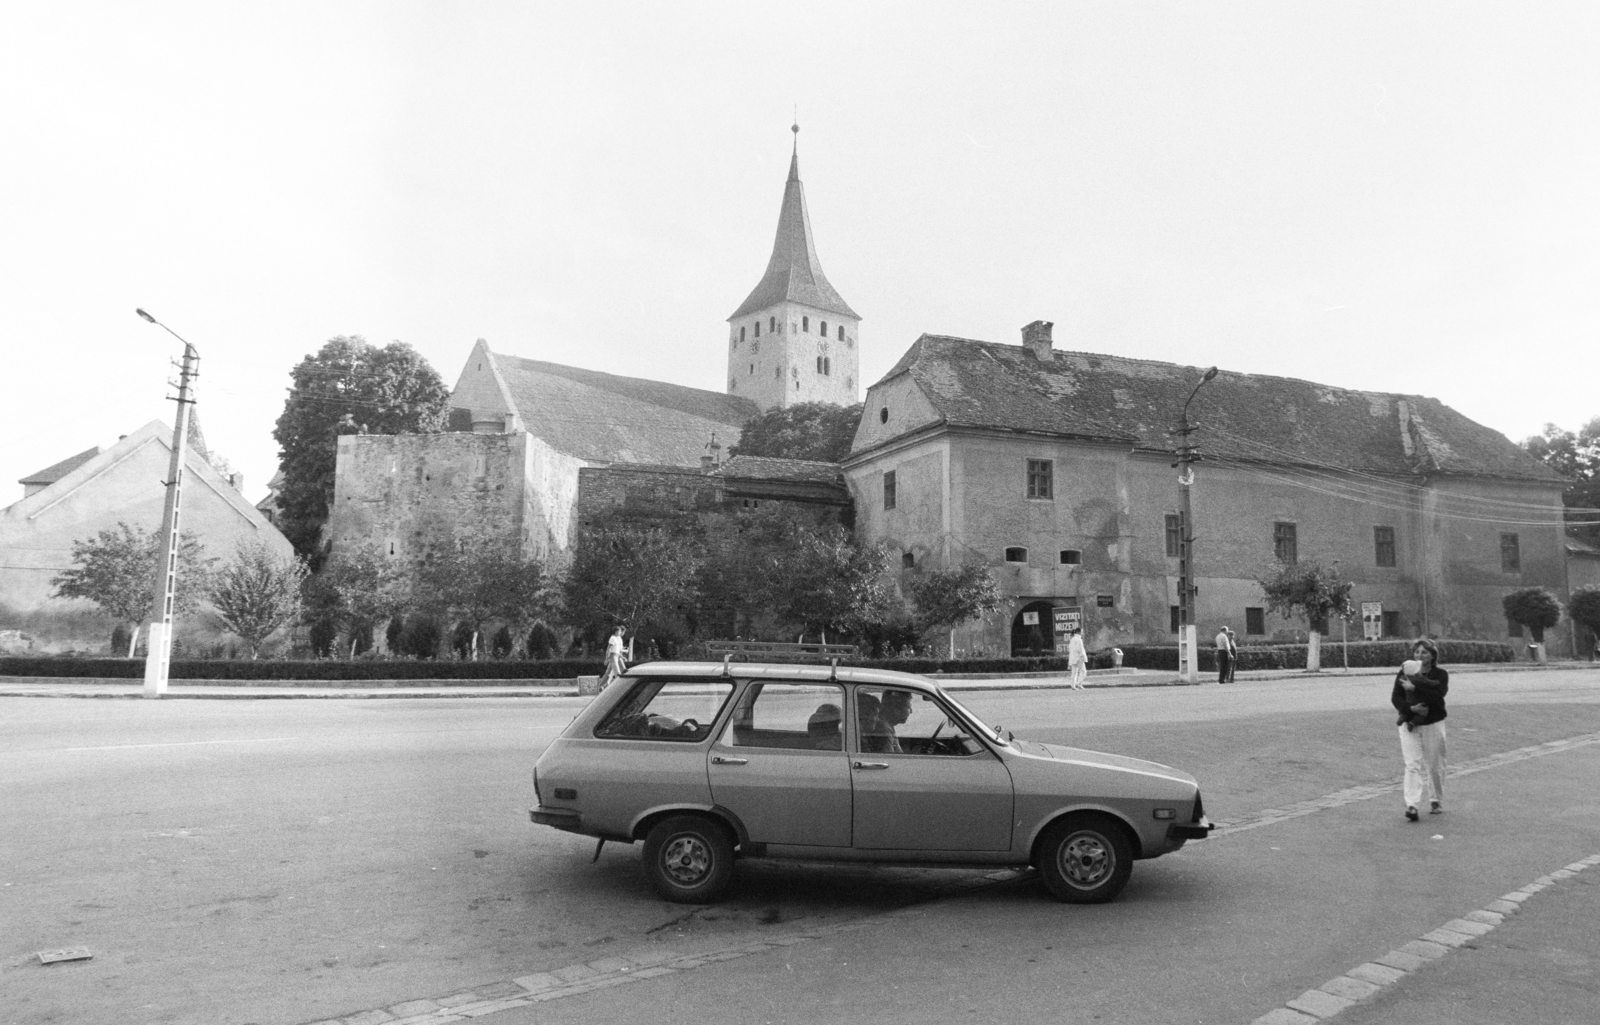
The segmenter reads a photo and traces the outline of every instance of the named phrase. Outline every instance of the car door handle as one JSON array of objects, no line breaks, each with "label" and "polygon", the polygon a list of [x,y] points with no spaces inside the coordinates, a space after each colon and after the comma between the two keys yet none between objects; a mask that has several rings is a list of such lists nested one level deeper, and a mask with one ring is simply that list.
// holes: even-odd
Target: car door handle
[{"label": "car door handle", "polygon": [[744,758],[730,757],[715,755],[711,759],[713,764],[732,765],[743,765],[748,764],[748,759]]},{"label": "car door handle", "polygon": [[852,766],[856,769],[887,769],[890,764],[882,762],[875,762],[855,761]]}]

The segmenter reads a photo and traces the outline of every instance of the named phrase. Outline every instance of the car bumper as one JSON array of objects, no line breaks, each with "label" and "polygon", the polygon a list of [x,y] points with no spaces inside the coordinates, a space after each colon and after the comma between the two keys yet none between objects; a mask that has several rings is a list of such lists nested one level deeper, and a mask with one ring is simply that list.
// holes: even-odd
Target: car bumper
[{"label": "car bumper", "polygon": [[579,812],[568,809],[539,808],[530,809],[530,818],[533,823],[545,825],[568,831],[580,831],[582,817]]},{"label": "car bumper", "polygon": [[1199,822],[1183,824],[1174,823],[1168,826],[1167,836],[1169,840],[1178,841],[1196,840],[1207,838],[1216,826],[1203,816]]}]

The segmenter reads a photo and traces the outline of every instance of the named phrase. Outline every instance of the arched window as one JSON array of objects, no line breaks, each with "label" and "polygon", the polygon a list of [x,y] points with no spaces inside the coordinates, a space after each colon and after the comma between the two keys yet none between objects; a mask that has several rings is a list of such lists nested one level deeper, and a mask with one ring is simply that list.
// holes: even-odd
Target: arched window
[{"label": "arched window", "polygon": [[1082,554],[1080,550],[1065,549],[1059,552],[1059,558],[1060,564],[1067,565],[1081,565],[1082,558]]},{"label": "arched window", "polygon": [[889,412],[886,406],[885,407],[880,408],[880,423],[887,423]]},{"label": "arched window", "polygon": [[754,366],[753,362],[749,366],[749,374],[753,377]]},{"label": "arched window", "polygon": [[775,378],[781,379],[782,374],[782,370],[781,366],[779,367],[775,367]]},{"label": "arched window", "polygon": [[802,316],[802,332],[809,332],[809,316]]},{"label": "arched window", "polygon": [[822,360],[823,366],[822,368],[824,376],[831,376],[831,359],[828,357],[823,357]]},{"label": "arched window", "polygon": [[741,326],[739,330],[739,341],[742,342],[745,340],[746,335],[746,331],[745,327]]},{"label": "arched window", "polygon": [[843,325],[839,325],[837,329],[837,336],[839,341],[845,341],[845,329]]},{"label": "arched window", "polygon": [[1028,559],[1028,551],[1026,547],[1016,546],[1005,548],[1004,555],[1005,561],[1009,563],[1026,563]]},{"label": "arched window", "polygon": [[769,332],[776,332],[776,320],[774,315],[773,317],[769,317]]},{"label": "arched window", "polygon": [[816,359],[816,372],[820,374],[823,372],[823,357],[819,356]]},{"label": "arched window", "polygon": [[819,332],[822,337],[826,338],[828,330],[826,321],[819,321]]},{"label": "arched window", "polygon": [[915,567],[915,556],[913,552],[907,551],[902,554],[902,567],[906,569],[910,569]]},{"label": "arched window", "polygon": [[761,330],[760,326],[759,321],[754,323],[754,330],[753,334],[754,338],[759,339]]}]

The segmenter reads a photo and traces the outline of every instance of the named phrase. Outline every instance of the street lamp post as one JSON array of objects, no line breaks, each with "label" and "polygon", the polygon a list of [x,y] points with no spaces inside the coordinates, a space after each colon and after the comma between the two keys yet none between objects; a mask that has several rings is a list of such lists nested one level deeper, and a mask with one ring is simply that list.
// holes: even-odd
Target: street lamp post
[{"label": "street lamp post", "polygon": [[197,375],[198,352],[193,346],[143,309],[136,309],[137,316],[161,327],[184,344],[176,402],[178,406],[174,424],[161,532],[163,553],[155,569],[153,598],[147,635],[147,659],[143,695],[147,698],[160,698],[167,688],[172,641],[172,626],[179,545],[183,468],[187,443],[189,417],[187,407],[193,404],[191,382]]},{"label": "street lamp post", "polygon": [[1219,368],[1211,367],[1194,387],[1184,405],[1176,433],[1180,436],[1177,462],[1172,465],[1180,468],[1179,481],[1181,487],[1179,573],[1179,676],[1185,682],[1199,682],[1198,645],[1195,620],[1195,596],[1198,590],[1194,584],[1191,488],[1194,478],[1192,464],[1201,459],[1197,446],[1189,444],[1189,435],[1199,427],[1188,422],[1188,408],[1202,386],[1217,376]]}]

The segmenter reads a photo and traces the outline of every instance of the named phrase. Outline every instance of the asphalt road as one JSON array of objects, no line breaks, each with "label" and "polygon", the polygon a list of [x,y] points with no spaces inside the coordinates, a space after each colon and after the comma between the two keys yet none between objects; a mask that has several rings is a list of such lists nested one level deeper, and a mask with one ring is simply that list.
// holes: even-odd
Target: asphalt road
[{"label": "asphalt road", "polygon": [[[580,708],[578,699],[177,702],[0,699],[0,1023],[180,1022],[285,1025],[350,1016],[477,991],[602,960],[727,953],[755,942],[743,955],[487,1016],[495,1022],[913,1022],[933,1017],[1100,1022],[1251,1022],[1301,993],[1600,848],[1600,744],[1566,747],[1493,765],[1492,756],[1600,731],[1600,677],[1592,671],[1460,674],[1451,695],[1450,762],[1482,769],[1450,781],[1447,814],[1405,824],[1397,794],[1346,800],[1289,818],[1268,811],[1397,778],[1399,762],[1385,680],[1365,678],[1249,683],[1228,687],[966,693],[964,703],[1022,736],[1156,758],[1197,774],[1211,815],[1240,828],[1138,867],[1121,900],[1089,909],[1051,903],[1031,879],[987,880],[980,872],[844,869],[743,862],[727,900],[699,911],[657,902],[638,874],[637,849],[612,845],[591,865],[592,842],[527,824],[528,773],[537,754]],[[1500,928],[1348,1011],[1339,1021],[1590,1021],[1599,997],[1600,866],[1532,898]],[[34,951],[83,945],[93,960],[41,967]]]}]

